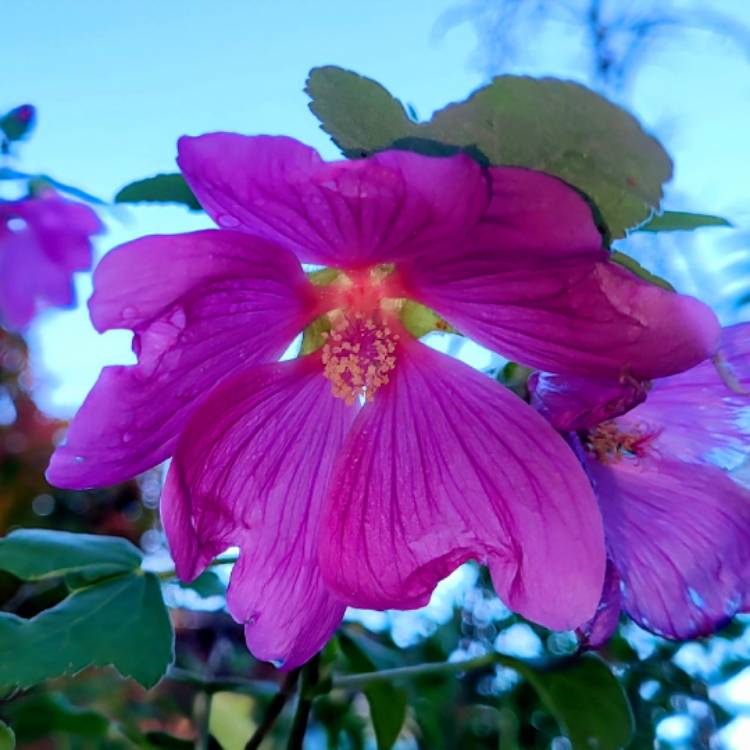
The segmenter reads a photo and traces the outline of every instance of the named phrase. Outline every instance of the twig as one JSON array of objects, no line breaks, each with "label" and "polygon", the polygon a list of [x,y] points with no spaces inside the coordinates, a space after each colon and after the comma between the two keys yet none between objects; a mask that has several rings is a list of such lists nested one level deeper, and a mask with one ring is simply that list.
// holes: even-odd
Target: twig
[{"label": "twig", "polygon": [[253,735],[246,744],[244,750],[257,750],[265,737],[272,728],[282,711],[288,700],[294,693],[301,670],[299,668],[289,672],[280,690],[274,697],[269,704],[262,722],[258,727]]},{"label": "twig", "polygon": [[313,700],[316,696],[315,690],[319,679],[319,655],[317,655],[304,666],[302,673],[302,681],[299,699],[291,731],[287,745],[287,750],[302,750]]}]

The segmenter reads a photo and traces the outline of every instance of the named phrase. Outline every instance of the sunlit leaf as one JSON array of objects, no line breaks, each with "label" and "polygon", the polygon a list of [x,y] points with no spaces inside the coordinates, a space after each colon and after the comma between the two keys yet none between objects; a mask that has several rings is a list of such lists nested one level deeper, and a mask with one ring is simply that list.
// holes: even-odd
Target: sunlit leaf
[{"label": "sunlit leaf", "polygon": [[0,750],[13,750],[16,746],[15,736],[13,730],[8,725],[1,721],[0,722]]},{"label": "sunlit leaf", "polygon": [[211,734],[220,744],[223,750],[242,750],[257,728],[251,717],[255,699],[247,695],[241,695],[229,692],[217,692],[212,696],[209,723],[209,729]]},{"label": "sunlit leaf", "polygon": [[331,137],[344,154],[351,158],[366,156],[370,152],[389,147],[394,141],[416,133],[416,126],[408,117],[404,107],[384,86],[370,79],[334,66],[312,69],[305,89],[311,98],[310,108],[321,122],[321,126]]},{"label": "sunlit leaf", "polygon": [[423,124],[410,121],[401,104],[376,82],[340,68],[329,66],[312,69],[307,85],[311,108],[323,126],[347,156],[362,156],[394,145],[414,150],[415,145],[431,141],[450,146],[475,149],[491,164],[515,165],[539,170],[558,176],[584,192],[596,205],[612,237],[622,237],[627,229],[641,223],[660,204],[663,183],[671,177],[673,165],[659,142],[644,132],[637,121],[624,110],[579,84],[552,79],[500,76],[473,94],[464,102],[448,105]]},{"label": "sunlit leaf", "polygon": [[0,540],[0,568],[24,580],[37,580],[52,577],[60,577],[74,574],[89,581],[135,570],[141,565],[142,553],[130,541],[117,537],[84,534],[42,529],[18,529]]},{"label": "sunlit leaf", "polygon": [[613,251],[609,258],[612,262],[616,263],[626,268],[640,278],[662,288],[671,291],[675,291],[675,288],[665,279],[649,271],[642,266],[633,258],[619,251]]},{"label": "sunlit leaf", "polygon": [[49,678],[76,673],[88,666],[114,666],[122,675],[132,677],[145,687],[151,687],[162,677],[172,659],[173,632],[162,598],[159,579],[152,574],[138,571],[114,577],[74,591],[62,602],[28,620],[9,613],[0,613],[0,687],[28,687]]},{"label": "sunlit leaf", "polygon": [[639,227],[637,231],[654,232],[683,231],[690,231],[698,228],[711,226],[718,227],[731,227],[732,225],[727,219],[714,215],[684,212],[665,211],[661,214],[654,215],[649,221]]},{"label": "sunlit leaf", "polygon": [[416,338],[420,338],[431,332],[437,331],[448,333],[457,333],[455,329],[428,307],[408,299],[400,310],[400,319],[405,328]]},{"label": "sunlit leaf", "polygon": [[182,175],[178,173],[172,174],[161,174],[131,183],[121,189],[115,196],[115,202],[120,203],[177,203],[184,204],[192,210],[202,210],[201,206]]}]

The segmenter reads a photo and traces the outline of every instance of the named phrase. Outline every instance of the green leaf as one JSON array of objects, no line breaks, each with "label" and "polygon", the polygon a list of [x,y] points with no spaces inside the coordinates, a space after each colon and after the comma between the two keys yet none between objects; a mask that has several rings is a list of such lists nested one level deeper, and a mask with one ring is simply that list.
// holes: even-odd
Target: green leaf
[{"label": "green leaf", "polygon": [[216,572],[211,570],[206,570],[190,583],[177,582],[180,588],[192,590],[196,592],[200,597],[205,598],[216,596],[224,596],[226,593],[226,586]]},{"label": "green leaf", "polygon": [[731,227],[732,225],[727,219],[714,215],[683,212],[666,211],[661,214],[655,215],[644,224],[638,227],[637,231],[654,232],[677,231],[690,231],[697,228],[710,226]]},{"label": "green leaf", "polygon": [[124,676],[132,677],[145,687],[151,687],[162,677],[172,660],[173,634],[168,615],[162,599],[159,579],[153,574],[137,571],[105,580],[74,592],[62,602],[28,620],[6,613],[0,614],[0,686],[24,688],[63,674],[74,674],[87,667],[112,665]]},{"label": "green leaf", "polygon": [[321,123],[321,128],[327,132],[345,155],[351,158],[366,156],[370,152],[387,148],[396,140],[416,133],[416,124],[410,121],[402,104],[381,85],[373,80],[334,66],[326,66],[312,69],[306,84],[306,92],[311,98],[310,108]]},{"label": "green leaf", "polygon": [[660,203],[663,183],[671,177],[672,167],[669,157],[658,141],[645,133],[632,115],[579,84],[557,80],[501,75],[462,102],[450,105],[436,113],[428,123],[411,123],[400,103],[380,85],[350,71],[330,66],[311,70],[306,89],[312,100],[310,107],[330,135],[347,156],[362,156],[394,145],[413,150],[416,145],[433,142],[478,151],[490,164],[522,166],[554,174],[584,192],[594,203],[613,237],[623,237],[626,230],[647,218]]},{"label": "green leaf", "polygon": [[[407,695],[405,691],[387,682],[374,682],[364,690],[370,709],[371,718],[376,738],[378,750],[390,750],[396,742],[405,721],[407,706]],[[353,670],[357,672],[368,672],[377,670],[375,664],[356,639],[342,632],[338,634],[341,647]]]},{"label": "green leaf", "polygon": [[421,304],[408,299],[400,310],[400,319],[405,328],[415,337],[419,338],[431,332],[436,331],[447,333],[457,333],[457,331],[431,309]]},{"label": "green leaf", "polygon": [[669,281],[649,271],[642,266],[633,258],[619,251],[614,251],[609,255],[609,260],[626,268],[640,278],[653,284],[669,291],[676,291]]},{"label": "green leaf", "polygon": [[64,733],[80,737],[97,738],[105,737],[109,733],[110,722],[104,715],[94,710],[78,708],[70,703],[65,696],[59,693],[39,693],[9,704],[7,710],[21,743],[30,743],[55,733]]},{"label": "green leaf", "polygon": [[0,721],[0,750],[13,750],[16,746],[15,735],[12,729],[2,721]]},{"label": "green leaf", "polygon": [[200,211],[202,207],[181,174],[175,173],[173,174],[160,174],[131,183],[121,189],[116,195],[114,200],[118,203],[182,203],[192,210]]},{"label": "green leaf", "polygon": [[257,702],[252,697],[230,692],[218,692],[213,694],[210,707],[209,726],[210,733],[224,750],[243,750],[248,740],[257,728],[252,719],[253,709]]},{"label": "green leaf", "polygon": [[42,529],[19,529],[0,540],[0,568],[24,580],[36,580],[73,574],[87,582],[135,570],[141,565],[142,554],[133,544],[123,538],[98,535],[82,534]]},{"label": "green leaf", "polygon": [[520,660],[513,660],[512,668],[519,672],[536,690],[540,698],[570,740],[574,750],[619,750],[628,746],[634,730],[633,718],[629,703],[622,687],[607,665],[598,657],[591,655],[569,659],[548,669],[540,669]]}]

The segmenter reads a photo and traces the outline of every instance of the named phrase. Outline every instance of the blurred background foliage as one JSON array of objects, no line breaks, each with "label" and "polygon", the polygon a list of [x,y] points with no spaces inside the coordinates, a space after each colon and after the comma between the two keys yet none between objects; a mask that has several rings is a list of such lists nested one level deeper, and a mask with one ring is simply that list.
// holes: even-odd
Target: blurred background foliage
[{"label": "blurred background foliage", "polygon": [[[176,637],[174,666],[156,687],[148,691],[108,669],[90,668],[73,677],[61,677],[27,689],[5,692],[0,703],[0,720],[13,727],[18,747],[34,750],[120,748],[253,748],[262,735],[264,748],[286,748],[302,703],[311,698],[306,748],[396,748],[538,750],[616,750],[619,715],[610,721],[605,708],[618,698],[605,683],[597,694],[597,665],[579,681],[564,670],[577,649],[573,634],[552,634],[512,614],[497,600],[485,572],[470,565],[442,585],[431,606],[417,613],[354,613],[314,666],[285,676],[247,654],[241,628],[224,612],[223,595],[228,569],[218,566],[187,588],[164,577],[163,587]],[[671,45],[687,45],[695,34],[706,35],[750,58],[750,34],[726,4],[611,0],[472,0],[454,5],[430,27],[436,39],[465,23],[476,30],[477,50],[471,63],[487,78],[520,66],[553,36],[575,39],[579,77],[611,98],[627,104],[638,76],[647,75],[650,56]],[[635,730],[630,747],[636,750],[750,749],[750,629],[742,616],[713,637],[685,644],[670,643],[625,623],[600,655],[617,677],[630,700]],[[24,339],[0,330],[0,536],[15,528],[44,528],[124,537],[142,549],[151,570],[166,570],[170,564],[158,523],[159,470],[107,490],[84,492],[61,491],[48,485],[42,474],[64,423],[41,412],[33,400],[34,380]],[[750,237],[744,210],[732,215],[738,229],[720,236],[710,263],[695,263],[707,253],[691,249],[691,235],[637,235],[624,241],[628,253],[681,288],[712,289],[714,303],[727,320],[739,318],[750,298]],[[0,607],[27,619],[61,602],[68,592],[59,578],[29,583],[0,571]],[[509,659],[457,674],[424,672],[368,685],[346,684],[346,675],[439,662],[478,659],[497,652]],[[7,156],[16,148],[10,136],[1,145]],[[506,372],[509,386],[519,388],[515,372]],[[337,688],[326,682],[332,674],[343,675]],[[0,723],[0,749],[8,741]],[[577,694],[580,683],[594,689]],[[589,729],[600,731],[590,743]]]}]

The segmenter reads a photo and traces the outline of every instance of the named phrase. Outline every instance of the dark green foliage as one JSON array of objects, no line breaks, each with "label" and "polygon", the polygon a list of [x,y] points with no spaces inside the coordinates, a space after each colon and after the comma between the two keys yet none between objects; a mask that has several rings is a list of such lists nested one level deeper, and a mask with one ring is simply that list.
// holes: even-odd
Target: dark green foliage
[{"label": "dark green foliage", "polygon": [[409,119],[402,105],[384,87],[372,80],[333,66],[312,69],[307,85],[311,109],[346,156],[358,158],[394,145],[432,154],[447,153],[446,147],[467,149],[489,164],[527,167],[558,176],[586,194],[597,207],[612,237],[623,237],[627,229],[644,221],[661,202],[663,184],[672,176],[672,161],[657,140],[646,134],[632,115],[581,85],[565,81],[501,75],[460,103],[452,104],[435,113],[429,122],[416,123]]},{"label": "dark green foliage", "polygon": [[161,174],[131,183],[121,189],[115,196],[115,202],[120,203],[178,203],[183,204],[192,210],[203,210],[181,173],[173,174]]}]

